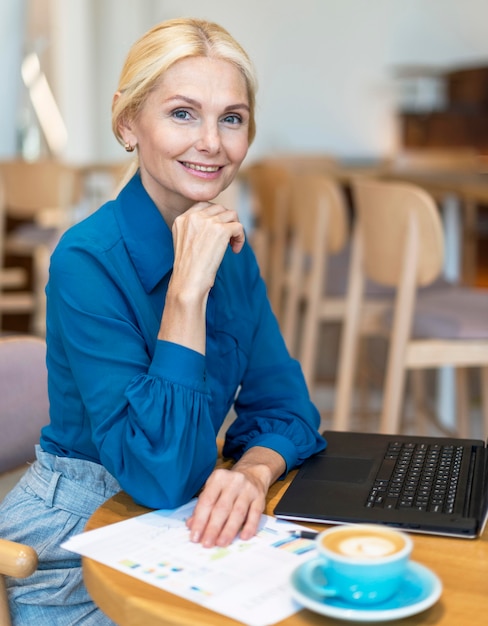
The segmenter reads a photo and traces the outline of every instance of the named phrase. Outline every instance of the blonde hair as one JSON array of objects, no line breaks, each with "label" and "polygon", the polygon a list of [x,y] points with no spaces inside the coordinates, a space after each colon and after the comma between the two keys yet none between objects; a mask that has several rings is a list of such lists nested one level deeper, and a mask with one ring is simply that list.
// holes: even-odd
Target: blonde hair
[{"label": "blonde hair", "polygon": [[147,97],[166,70],[179,60],[192,57],[210,57],[224,60],[234,65],[242,74],[246,83],[250,112],[248,140],[250,144],[255,137],[255,97],[257,82],[253,65],[246,52],[225,29],[217,24],[203,20],[190,18],[180,18],[163,22],[149,30],[132,46],[123,67],[118,86],[119,97],[114,101],[112,108],[112,129],[118,141],[124,144],[119,128],[123,120],[136,117]]}]

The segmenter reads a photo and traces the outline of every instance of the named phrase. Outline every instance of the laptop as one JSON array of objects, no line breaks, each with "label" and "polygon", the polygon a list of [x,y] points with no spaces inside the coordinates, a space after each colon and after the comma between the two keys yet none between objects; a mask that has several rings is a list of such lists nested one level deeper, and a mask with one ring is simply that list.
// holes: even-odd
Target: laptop
[{"label": "laptop", "polygon": [[347,432],[326,431],[322,434],[327,441],[327,448],[322,452],[306,460],[275,508],[274,513],[278,518],[319,523],[381,523],[407,531],[467,538],[475,538],[483,532],[488,514],[488,471],[487,448],[482,440],[439,437],[405,436]]}]

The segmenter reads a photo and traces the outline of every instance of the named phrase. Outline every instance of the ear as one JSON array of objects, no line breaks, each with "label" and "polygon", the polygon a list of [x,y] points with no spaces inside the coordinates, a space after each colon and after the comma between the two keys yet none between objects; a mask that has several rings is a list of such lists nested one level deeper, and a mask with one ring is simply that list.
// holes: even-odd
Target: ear
[{"label": "ear", "polygon": [[[131,119],[124,115],[119,121],[118,126],[118,130],[120,135],[125,143],[135,146],[137,144],[137,140],[133,132]],[[117,91],[113,96],[112,107],[112,111],[121,95],[121,91]]]}]

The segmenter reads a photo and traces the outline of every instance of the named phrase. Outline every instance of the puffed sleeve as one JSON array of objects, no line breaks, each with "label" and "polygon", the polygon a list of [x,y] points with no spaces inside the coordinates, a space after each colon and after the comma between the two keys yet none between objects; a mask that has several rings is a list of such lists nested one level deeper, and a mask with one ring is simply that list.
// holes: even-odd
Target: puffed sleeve
[{"label": "puffed sleeve", "polygon": [[[49,356],[51,364],[50,393],[53,400],[52,415],[57,424],[63,424],[74,440],[71,445],[85,453],[91,449],[94,459],[102,463],[136,501],[153,508],[173,508],[191,499],[202,486],[214,467],[217,455],[214,426],[209,416],[209,393],[205,380],[205,356],[185,347],[156,339],[161,317],[140,284],[134,270],[121,254],[113,253],[119,243],[103,255],[88,242],[62,243],[52,257],[48,290]],[[56,403],[56,398],[71,396],[80,404],[76,424],[63,403]],[[63,368],[70,371],[63,378]]]}]

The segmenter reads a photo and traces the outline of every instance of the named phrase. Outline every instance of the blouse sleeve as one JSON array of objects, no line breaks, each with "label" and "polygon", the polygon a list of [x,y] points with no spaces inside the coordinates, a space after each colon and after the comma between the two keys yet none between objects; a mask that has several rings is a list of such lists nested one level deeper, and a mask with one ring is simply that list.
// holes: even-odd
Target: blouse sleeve
[{"label": "blouse sleeve", "polygon": [[[59,246],[52,258],[48,294],[48,357],[53,365],[49,381],[53,412],[59,422],[65,422],[74,441],[78,438],[81,450],[96,450],[100,461],[136,501],[153,508],[173,508],[191,499],[201,487],[215,466],[216,457],[215,430],[209,415],[208,391],[205,381],[205,357],[197,352],[169,342],[154,340],[154,345],[148,345],[147,336],[156,337],[159,321],[155,310],[139,315],[138,302],[148,302],[147,295],[136,291],[142,288],[127,269],[105,262],[85,246],[66,246]],[[56,398],[71,395],[79,397],[81,423],[63,412],[77,400],[56,405]],[[69,375],[62,372],[65,367],[69,369]]]}]

